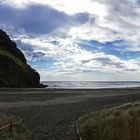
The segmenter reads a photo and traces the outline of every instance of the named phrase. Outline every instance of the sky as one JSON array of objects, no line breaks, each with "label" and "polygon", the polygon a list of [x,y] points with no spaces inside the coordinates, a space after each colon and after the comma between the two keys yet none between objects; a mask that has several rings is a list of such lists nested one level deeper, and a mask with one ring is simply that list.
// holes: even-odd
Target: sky
[{"label": "sky", "polygon": [[23,52],[27,59],[29,64],[39,72],[41,77],[41,81],[117,81],[136,81],[140,80],[140,7],[140,0],[0,0],[0,27],[8,33],[13,40],[15,40],[18,46]]}]

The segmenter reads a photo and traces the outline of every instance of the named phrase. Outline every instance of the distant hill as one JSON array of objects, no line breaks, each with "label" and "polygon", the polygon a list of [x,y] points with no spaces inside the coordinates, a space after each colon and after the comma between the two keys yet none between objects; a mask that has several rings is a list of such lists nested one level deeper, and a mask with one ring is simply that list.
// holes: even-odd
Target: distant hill
[{"label": "distant hill", "polygon": [[27,64],[27,61],[24,55],[18,47],[17,49],[17,46],[15,42],[11,40],[7,34],[7,33],[0,29],[0,87],[40,87],[44,86],[40,84],[40,75],[33,69]]}]

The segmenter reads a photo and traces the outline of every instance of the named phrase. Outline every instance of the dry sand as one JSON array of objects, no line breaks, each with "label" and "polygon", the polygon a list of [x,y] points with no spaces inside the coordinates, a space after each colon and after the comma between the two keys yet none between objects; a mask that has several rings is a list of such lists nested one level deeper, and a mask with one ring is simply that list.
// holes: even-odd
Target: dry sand
[{"label": "dry sand", "polygon": [[12,115],[19,116],[24,119],[26,126],[32,131],[33,135],[33,140],[72,140],[73,134],[74,136],[76,132],[74,124],[75,120],[79,118],[80,116],[93,111],[111,107],[122,104],[128,102],[132,102],[140,99],[140,89],[138,88],[133,89],[101,89],[97,90],[85,89],[0,89],[0,112],[4,112],[4,113]]}]

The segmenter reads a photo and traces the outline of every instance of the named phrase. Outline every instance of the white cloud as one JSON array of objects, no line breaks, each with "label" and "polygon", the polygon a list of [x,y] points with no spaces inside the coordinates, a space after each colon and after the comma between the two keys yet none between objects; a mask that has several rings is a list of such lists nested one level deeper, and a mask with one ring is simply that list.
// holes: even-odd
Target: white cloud
[{"label": "white cloud", "polygon": [[87,71],[94,71],[96,70],[102,72],[113,72],[117,73],[119,72],[123,73],[135,71],[139,71],[140,67],[138,63],[139,58],[126,60],[120,58],[113,55],[108,55],[102,52],[90,51],[80,48],[80,47],[77,43],[73,38],[61,39],[63,38],[55,40],[57,43],[57,45],[52,43],[53,42],[53,38],[52,37],[40,36],[40,38],[32,38],[28,37],[20,38],[21,41],[26,44],[29,45],[33,46],[34,52],[39,52],[43,53],[46,58],[49,57],[54,60],[54,63],[52,64],[52,68],[57,70],[61,72],[72,73]]}]

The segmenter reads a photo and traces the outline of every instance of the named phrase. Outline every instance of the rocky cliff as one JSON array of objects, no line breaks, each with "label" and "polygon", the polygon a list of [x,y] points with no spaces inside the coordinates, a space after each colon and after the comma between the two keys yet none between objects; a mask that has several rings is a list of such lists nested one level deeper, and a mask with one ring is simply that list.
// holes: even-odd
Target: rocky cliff
[{"label": "rocky cliff", "polygon": [[4,31],[0,30],[0,87],[41,87],[40,82],[40,77],[38,73],[27,64],[27,61],[23,53],[17,47],[16,43],[10,39],[8,35]]}]

